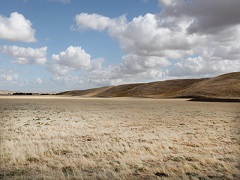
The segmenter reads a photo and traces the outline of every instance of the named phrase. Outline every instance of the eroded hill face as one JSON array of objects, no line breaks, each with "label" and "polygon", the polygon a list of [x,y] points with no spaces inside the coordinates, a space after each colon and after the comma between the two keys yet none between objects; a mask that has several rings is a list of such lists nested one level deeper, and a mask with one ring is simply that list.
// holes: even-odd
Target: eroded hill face
[{"label": "eroded hill face", "polygon": [[199,96],[203,97],[224,98],[240,98],[240,72],[236,72],[232,73],[226,74],[212,78],[198,79],[187,79],[171,80],[155,82],[148,83],[134,84],[130,84],[115,86],[104,87],[85,90],[70,91],[61,93],[59,94],[62,95],[85,96],[90,97],[142,97],[163,98],[186,97],[199,97]]}]

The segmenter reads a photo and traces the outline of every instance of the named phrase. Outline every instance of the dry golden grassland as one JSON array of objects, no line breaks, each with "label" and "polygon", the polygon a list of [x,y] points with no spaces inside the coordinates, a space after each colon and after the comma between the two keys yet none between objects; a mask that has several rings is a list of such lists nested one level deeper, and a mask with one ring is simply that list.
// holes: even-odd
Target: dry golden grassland
[{"label": "dry golden grassland", "polygon": [[239,162],[240,152],[240,103],[224,103],[190,102],[183,99],[179,100],[175,99],[168,100],[152,99],[120,98],[98,98],[58,97],[37,97],[0,96],[0,179],[202,179],[240,179],[240,166]]}]

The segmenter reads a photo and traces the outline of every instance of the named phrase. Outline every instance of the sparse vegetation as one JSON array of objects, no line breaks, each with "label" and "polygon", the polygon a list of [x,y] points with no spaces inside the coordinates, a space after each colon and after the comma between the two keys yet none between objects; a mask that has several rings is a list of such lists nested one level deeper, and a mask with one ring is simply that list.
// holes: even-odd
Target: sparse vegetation
[{"label": "sparse vegetation", "polygon": [[239,138],[240,134],[239,127],[239,103],[224,103],[190,102],[183,99],[159,100],[155,99],[117,98],[99,99],[87,98],[51,97],[47,96],[41,97],[22,98],[15,96],[0,96],[0,179],[202,179],[240,179],[239,159],[240,149]]}]

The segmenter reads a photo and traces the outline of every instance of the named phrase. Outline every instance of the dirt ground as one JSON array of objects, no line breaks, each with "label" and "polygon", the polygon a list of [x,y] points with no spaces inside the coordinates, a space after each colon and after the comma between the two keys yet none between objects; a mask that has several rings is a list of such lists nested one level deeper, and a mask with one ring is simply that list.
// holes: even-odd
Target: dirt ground
[{"label": "dirt ground", "polygon": [[129,98],[89,98],[45,96],[0,96],[0,179],[202,179],[240,179],[240,103],[192,102],[182,99],[151,99]]}]

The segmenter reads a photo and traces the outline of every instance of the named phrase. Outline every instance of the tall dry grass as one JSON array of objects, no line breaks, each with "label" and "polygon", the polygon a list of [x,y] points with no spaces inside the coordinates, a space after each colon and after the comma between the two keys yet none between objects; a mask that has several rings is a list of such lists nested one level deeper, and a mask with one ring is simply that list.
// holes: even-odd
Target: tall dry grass
[{"label": "tall dry grass", "polygon": [[37,98],[0,97],[0,179],[240,179],[240,173],[239,154],[240,156],[239,128],[240,118],[239,103],[221,103],[189,102],[185,100],[122,99],[124,98],[102,99],[58,98],[53,97]]}]

